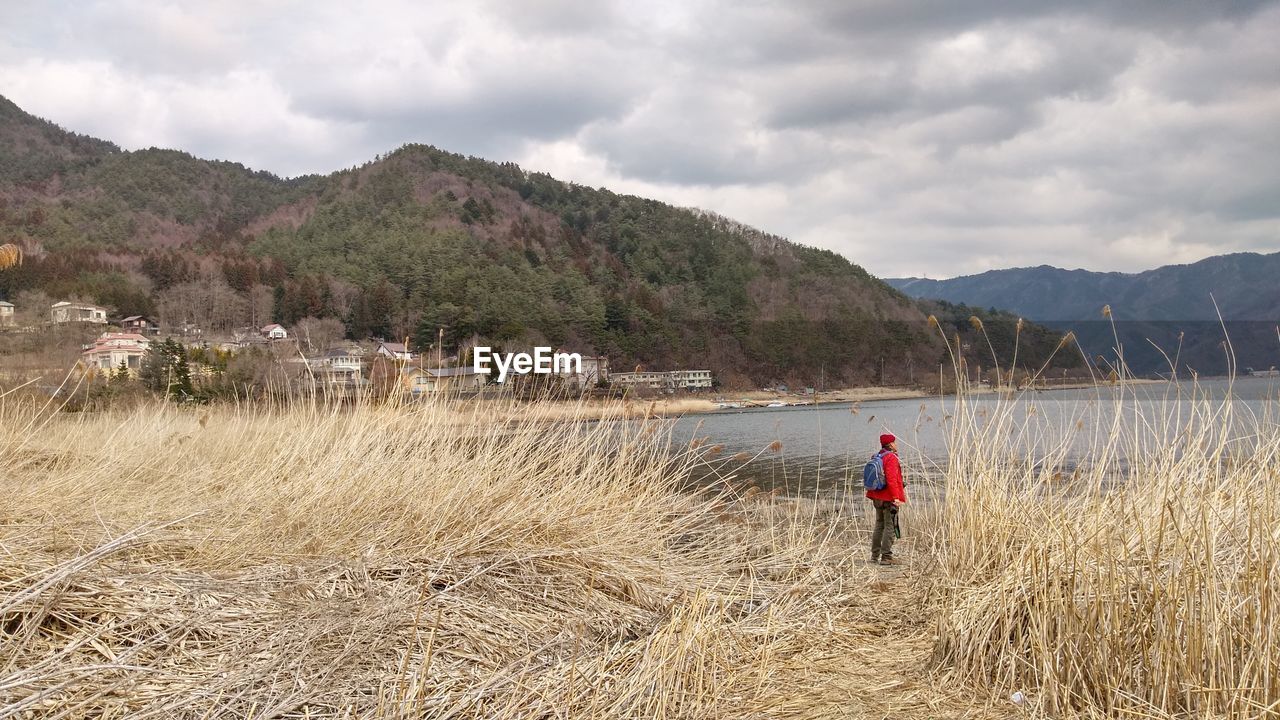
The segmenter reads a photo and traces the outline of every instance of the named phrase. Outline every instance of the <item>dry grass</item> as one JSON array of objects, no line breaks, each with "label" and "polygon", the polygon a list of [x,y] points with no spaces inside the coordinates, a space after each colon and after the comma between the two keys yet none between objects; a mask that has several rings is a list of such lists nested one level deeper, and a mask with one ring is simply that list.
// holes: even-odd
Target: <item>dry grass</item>
[{"label": "dry grass", "polygon": [[[957,399],[951,435],[952,446],[935,583],[939,632],[936,662],[958,680],[1002,693],[1024,691],[1033,715],[1119,717],[1280,717],[1280,430],[1271,417],[1250,415],[1241,404],[1194,392],[1180,402],[1136,402],[1131,390],[1104,391],[1067,429],[1037,420],[1026,404],[1002,403],[990,408]],[[1084,449],[1089,462],[1070,470],[1063,461]]]},{"label": "dry grass", "polygon": [[[660,420],[621,420],[635,409],[566,411],[566,406],[449,405],[182,409],[156,404],[98,414],[57,414],[20,400],[0,399],[0,460],[6,497],[0,508],[0,717],[696,718],[943,717],[1276,717],[1280,692],[1280,490],[1280,432],[1272,419],[1202,397],[1181,405],[1134,405],[1124,390],[1105,390],[1075,418],[1053,423],[1025,402],[976,403],[961,397],[949,413],[952,448],[943,503],[908,506],[905,571],[865,566],[866,520],[863,503],[780,498],[743,485],[709,442],[674,448]],[[693,464],[708,462],[726,475],[716,491],[688,494],[681,484]],[[1083,446],[1090,462],[1066,467]],[[1015,690],[1027,696],[1022,708],[1007,700]]]},{"label": "dry grass", "polygon": [[922,672],[930,649],[915,584],[864,564],[860,518],[809,502],[743,495],[730,477],[723,492],[690,495],[677,486],[698,453],[670,447],[662,428],[644,423],[549,423],[533,405],[518,415],[480,408],[464,422],[438,406],[179,409],[158,404],[100,414],[49,414],[10,398],[0,410],[0,454],[6,497],[0,508],[0,717],[204,718],[209,717],[666,717],[679,718],[963,716],[973,704],[931,687]]}]

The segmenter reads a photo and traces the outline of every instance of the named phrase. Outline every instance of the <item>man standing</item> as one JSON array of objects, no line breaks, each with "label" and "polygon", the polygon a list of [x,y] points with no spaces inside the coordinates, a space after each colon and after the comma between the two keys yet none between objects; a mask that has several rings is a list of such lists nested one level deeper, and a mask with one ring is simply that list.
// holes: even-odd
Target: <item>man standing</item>
[{"label": "man standing", "polygon": [[904,483],[901,466],[897,453],[896,438],[893,434],[884,434],[879,437],[881,448],[877,454],[883,466],[885,484],[882,489],[869,489],[865,494],[872,501],[875,511],[875,523],[871,544],[871,562],[885,565],[896,565],[900,562],[894,558],[892,550],[897,525],[896,518],[898,507],[906,502]]}]

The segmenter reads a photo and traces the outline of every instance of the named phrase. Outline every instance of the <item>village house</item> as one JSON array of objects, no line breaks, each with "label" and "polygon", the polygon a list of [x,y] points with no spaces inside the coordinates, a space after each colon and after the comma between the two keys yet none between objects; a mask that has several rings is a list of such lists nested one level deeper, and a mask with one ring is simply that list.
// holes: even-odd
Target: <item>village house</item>
[{"label": "village house", "polygon": [[434,381],[426,369],[421,367],[412,366],[402,368],[399,373],[399,380],[402,390],[414,396],[422,395],[428,392],[434,392]]},{"label": "village house", "polygon": [[707,370],[677,370],[671,372],[672,382],[673,386],[678,389],[695,390],[710,389],[713,383],[711,371]]},{"label": "village house", "polygon": [[88,323],[107,324],[107,308],[85,303],[74,303],[66,301],[62,301],[53,304],[50,309],[50,318],[53,323],[58,324],[84,322]]},{"label": "village house", "polygon": [[375,352],[380,356],[403,362],[409,362],[413,360],[413,353],[408,349],[404,343],[381,342]]},{"label": "village house", "polygon": [[321,356],[310,361],[313,373],[318,381],[328,386],[356,387],[364,382],[363,363],[363,350],[354,346],[346,346],[331,349]]},{"label": "village house", "polygon": [[84,348],[81,358],[82,365],[87,371],[105,374],[111,373],[123,365],[131,376],[136,376],[141,367],[142,360],[150,344],[150,339],[135,333],[104,333],[91,344]]},{"label": "village house", "polygon": [[16,324],[15,315],[15,305],[5,301],[0,301],[0,327],[11,327]]},{"label": "village house", "polygon": [[401,374],[403,387],[413,396],[442,392],[473,393],[485,390],[489,376],[475,372],[472,366],[451,368],[432,368],[410,367],[404,369]]},{"label": "village house", "polygon": [[261,328],[260,332],[262,336],[270,340],[283,340],[288,338],[288,332],[281,324],[272,323]]},{"label": "village house", "polygon": [[713,384],[712,372],[708,370],[676,370],[663,372],[655,371],[643,371],[620,373],[615,373],[609,376],[609,382],[627,388],[664,391],[685,390],[695,391],[712,388]]},{"label": "village house", "polygon": [[566,388],[581,391],[589,390],[604,382],[609,381],[609,362],[607,357],[579,353],[581,360],[580,372],[555,372],[562,378]]},{"label": "village house", "polygon": [[148,317],[141,315],[134,315],[125,318],[120,322],[120,326],[123,332],[130,333],[135,333],[141,335],[158,335],[159,329],[156,323]]},{"label": "village house", "polygon": [[636,371],[630,372],[615,373],[610,376],[610,382],[627,388],[661,390],[670,389],[670,378],[667,372]]}]

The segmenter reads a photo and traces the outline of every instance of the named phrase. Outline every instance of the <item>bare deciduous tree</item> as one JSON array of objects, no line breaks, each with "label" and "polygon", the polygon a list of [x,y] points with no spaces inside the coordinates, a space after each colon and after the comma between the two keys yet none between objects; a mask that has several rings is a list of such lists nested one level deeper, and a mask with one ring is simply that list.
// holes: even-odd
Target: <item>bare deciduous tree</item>
[{"label": "bare deciduous tree", "polygon": [[345,328],[342,322],[336,318],[328,317],[323,318],[305,317],[298,321],[293,328],[293,332],[299,343],[310,353],[320,352],[330,347],[344,336]]},{"label": "bare deciduous tree", "polygon": [[163,290],[159,295],[157,306],[162,324],[172,328],[189,322],[208,332],[224,332],[245,324],[250,318],[248,299],[233,290],[222,278],[205,278],[196,281],[177,284]]},{"label": "bare deciduous tree", "polygon": [[18,324],[23,326],[36,325],[49,321],[50,317],[50,307],[53,301],[51,297],[41,290],[35,289],[19,292],[14,299],[16,319]]},{"label": "bare deciduous tree", "polygon": [[356,297],[360,292],[359,288],[340,279],[331,279],[329,284],[334,310],[340,318],[349,318]]},{"label": "bare deciduous tree", "polygon": [[274,308],[274,291],[269,285],[257,284],[250,288],[248,295],[250,319],[250,324],[256,328],[260,328],[271,322]]}]

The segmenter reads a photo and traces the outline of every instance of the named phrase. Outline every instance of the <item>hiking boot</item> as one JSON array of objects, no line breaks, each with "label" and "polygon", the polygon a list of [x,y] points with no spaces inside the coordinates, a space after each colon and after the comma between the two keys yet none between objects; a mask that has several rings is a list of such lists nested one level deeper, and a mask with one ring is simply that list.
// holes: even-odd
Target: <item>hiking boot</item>
[{"label": "hiking boot", "polygon": [[891,565],[895,566],[903,564],[901,561],[891,556],[885,556],[880,559],[879,562],[880,565]]}]

